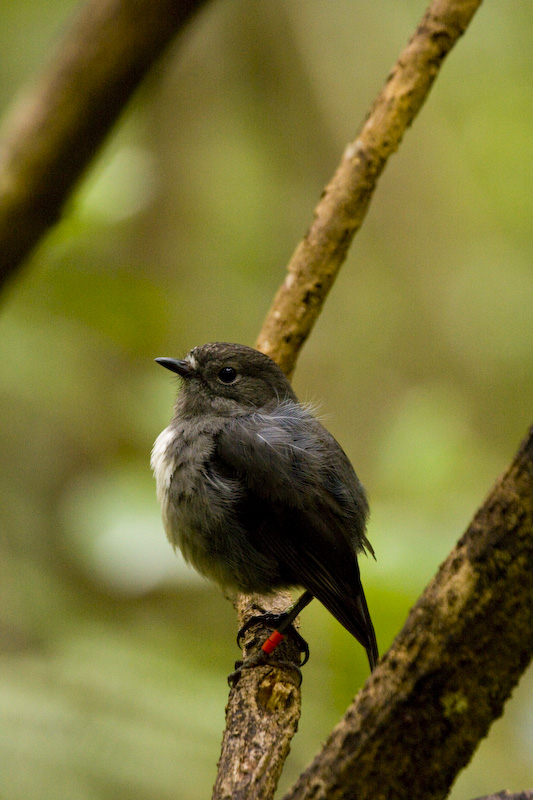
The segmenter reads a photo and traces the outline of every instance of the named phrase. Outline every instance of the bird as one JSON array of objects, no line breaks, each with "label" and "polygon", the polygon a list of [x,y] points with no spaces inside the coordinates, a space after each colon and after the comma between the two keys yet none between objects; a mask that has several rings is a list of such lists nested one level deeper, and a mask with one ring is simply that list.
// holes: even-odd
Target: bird
[{"label": "bird", "polygon": [[361,581],[357,555],[363,552],[375,554],[365,532],[369,508],[365,490],[343,449],[317,418],[309,406],[299,401],[282,369],[268,356],[246,345],[216,341],[193,348],[183,359],[160,357],[154,360],[180,377],[180,385],[171,422],[156,439],[150,459],[168,540],[198,572],[228,591],[267,595],[279,590],[300,587],[305,590],[299,601],[285,613],[273,636],[263,644],[264,654],[272,651],[303,607],[316,597],[365,649],[371,671],[379,660],[376,637]]}]

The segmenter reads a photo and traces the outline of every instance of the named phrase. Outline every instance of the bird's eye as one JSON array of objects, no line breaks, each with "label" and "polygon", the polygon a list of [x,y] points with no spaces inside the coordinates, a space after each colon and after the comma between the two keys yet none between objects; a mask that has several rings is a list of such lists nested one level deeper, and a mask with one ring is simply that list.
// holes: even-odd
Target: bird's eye
[{"label": "bird's eye", "polygon": [[237,371],[232,367],[227,366],[222,368],[218,373],[218,377],[221,382],[225,384],[230,384],[234,383],[237,377]]}]

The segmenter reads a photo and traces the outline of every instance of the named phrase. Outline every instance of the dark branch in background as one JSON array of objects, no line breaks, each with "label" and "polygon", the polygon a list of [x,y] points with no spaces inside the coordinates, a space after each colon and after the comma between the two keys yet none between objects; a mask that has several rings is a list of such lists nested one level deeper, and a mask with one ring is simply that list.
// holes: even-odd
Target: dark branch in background
[{"label": "dark branch in background", "polygon": [[[304,239],[297,248],[288,267],[288,275],[278,292],[264,324],[256,346],[276,360],[288,375],[292,374],[300,350],[315,322],[356,232],[362,223],[378,178],[391,154],[397,149],[406,130],[422,106],[445,57],[467,27],[481,0],[433,0],[413,36],[399,57],[356,140],[347,146],[340,164],[315,210],[314,221]],[[213,797],[217,800],[233,797],[267,798],[273,796],[284,762],[277,757],[271,761],[267,754],[257,743],[271,741],[270,731],[274,723],[278,732],[277,749],[288,754],[290,741],[296,730],[299,708],[300,692],[287,689],[293,678],[293,671],[262,667],[247,673],[230,694],[221,758]],[[290,597],[286,594],[273,598],[240,597],[238,604],[240,625],[253,615],[256,605],[267,609],[274,603],[282,608],[289,605]],[[282,710],[286,698],[285,719],[282,712],[274,718],[270,709]],[[259,639],[264,640],[268,634],[264,629]],[[247,639],[247,646],[253,644],[253,637]],[[238,715],[239,731],[234,725]]]},{"label": "dark branch in background", "polygon": [[16,107],[6,123],[0,145],[0,287],[12,275],[39,240],[58,219],[70,193],[134,91],[169,42],[201,4],[203,0],[90,0],[81,11],[72,28],[60,43],[55,58],[31,91]]},{"label": "dark branch in background", "polygon": [[466,531],[410,613],[406,624],[317,757],[284,800],[339,800],[346,797],[368,800],[385,797],[390,800],[439,800],[446,797],[459,770],[466,765],[493,721],[501,715],[505,703],[533,655],[533,426],[507,471],[498,482]]}]

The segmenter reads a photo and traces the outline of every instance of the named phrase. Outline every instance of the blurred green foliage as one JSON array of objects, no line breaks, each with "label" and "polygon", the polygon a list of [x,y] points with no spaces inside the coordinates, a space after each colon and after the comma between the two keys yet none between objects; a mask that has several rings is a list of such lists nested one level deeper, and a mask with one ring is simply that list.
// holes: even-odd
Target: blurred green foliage
[{"label": "blurred green foliage", "polygon": [[[170,416],[176,383],[152,362],[157,355],[180,355],[196,344],[219,339],[253,344],[292,250],[308,225],[319,193],[424,9],[422,1],[354,3],[349,0],[220,0],[205,7],[146,81],[57,226],[4,297],[0,323],[0,523],[0,796],[14,800],[206,797],[214,779],[227,693],[225,677],[238,655],[231,604],[183,565],[165,541],[148,464],[151,444]],[[462,531],[531,423],[533,372],[532,166],[533,90],[530,34],[533,18],[532,5],[511,1],[485,5],[446,63],[426,106],[382,177],[370,213],[302,357],[294,380],[301,398],[320,402],[327,426],[340,439],[369,490],[373,512],[369,533],[379,559],[361,565],[382,652],[389,646],[412,604]],[[286,788],[305,766],[368,674],[363,651],[320,606],[312,604],[302,622],[313,655],[305,670],[302,720],[283,779]],[[500,789],[525,789],[532,781],[533,710],[530,672],[451,795],[467,799]],[[0,105],[5,111],[21,87],[37,74],[76,6],[72,1],[1,0]]]}]

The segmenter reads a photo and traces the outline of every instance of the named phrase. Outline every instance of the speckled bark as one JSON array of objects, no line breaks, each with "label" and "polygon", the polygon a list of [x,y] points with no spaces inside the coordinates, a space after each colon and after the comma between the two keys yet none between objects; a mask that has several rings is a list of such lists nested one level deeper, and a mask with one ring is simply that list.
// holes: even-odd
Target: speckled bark
[{"label": "speckled bark", "polygon": [[35,85],[17,105],[5,123],[0,144],[0,287],[6,281],[45,233],[57,220],[72,189],[142,79],[168,43],[202,2],[197,0],[91,0],[82,9],[73,26],[59,44],[56,55]]},{"label": "speckled bark", "polygon": [[533,655],[533,427],[507,472],[497,484],[467,530],[411,612],[405,626],[324,747],[284,800],[336,800],[342,798],[365,800],[433,800],[445,798],[459,770],[468,763],[481,738],[486,735],[493,720],[500,716],[505,702]]},{"label": "speckled bark", "polygon": [[[273,796],[299,720],[301,698],[298,673],[286,666],[276,664],[285,661],[296,666],[299,662],[299,654],[291,641],[284,641],[269,659],[269,665],[243,670],[242,676],[231,693],[226,711],[226,725],[213,795],[213,800],[244,800],[248,798],[259,800]],[[281,593],[269,598],[242,595],[237,600],[239,620],[244,621],[265,610],[281,612],[292,602],[289,594]],[[263,626],[258,626],[246,635],[246,656],[258,653],[260,645],[271,631]]]},{"label": "speckled bark", "polygon": [[287,277],[277,293],[259,336],[256,346],[279,363],[288,376],[292,374],[299,351],[309,334],[343,262],[353,238],[364,219],[377,181],[389,157],[398,147],[406,130],[422,106],[445,57],[467,27],[482,0],[433,0],[415,33],[398,59],[356,139],[347,146],[336,172],[324,191],[315,211],[314,219],[307,233],[296,249],[289,264]]}]

